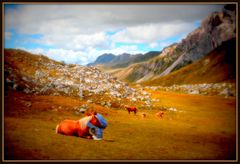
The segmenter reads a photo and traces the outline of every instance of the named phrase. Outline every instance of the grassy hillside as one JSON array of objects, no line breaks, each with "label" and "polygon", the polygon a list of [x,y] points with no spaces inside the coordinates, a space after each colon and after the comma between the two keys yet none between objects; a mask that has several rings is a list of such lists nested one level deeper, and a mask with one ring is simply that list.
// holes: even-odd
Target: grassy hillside
[{"label": "grassy hillside", "polygon": [[146,81],[148,82],[144,82],[141,84],[148,85],[157,85],[168,86],[176,84],[186,84],[209,83],[230,82],[234,82],[236,78],[236,63],[235,65],[236,59],[236,43],[235,38],[231,40],[223,43],[222,45],[211,52],[202,59],[198,61],[184,67],[165,76],[152,80]]},{"label": "grassy hillside", "polygon": [[[36,55],[29,53],[29,52],[18,49],[5,49],[4,52],[4,64],[5,68],[9,68],[10,67],[14,69],[12,71],[16,73],[15,71],[20,71],[18,72],[24,76],[29,76],[33,77],[35,74],[36,70],[42,69],[45,70],[47,69],[45,65],[45,63],[50,63],[56,65],[64,65],[64,63],[55,61],[50,59],[45,56],[41,55]],[[54,74],[54,71],[51,72]]]}]

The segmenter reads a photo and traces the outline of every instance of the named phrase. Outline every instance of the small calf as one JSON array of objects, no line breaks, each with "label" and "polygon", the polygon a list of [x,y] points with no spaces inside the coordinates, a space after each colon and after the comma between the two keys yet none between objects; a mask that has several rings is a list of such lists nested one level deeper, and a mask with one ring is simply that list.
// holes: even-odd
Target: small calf
[{"label": "small calf", "polygon": [[164,112],[160,112],[162,111],[158,112],[157,111],[156,115],[158,118],[162,118],[164,114]]},{"label": "small calf", "polygon": [[146,118],[146,113],[141,113],[142,118]]}]

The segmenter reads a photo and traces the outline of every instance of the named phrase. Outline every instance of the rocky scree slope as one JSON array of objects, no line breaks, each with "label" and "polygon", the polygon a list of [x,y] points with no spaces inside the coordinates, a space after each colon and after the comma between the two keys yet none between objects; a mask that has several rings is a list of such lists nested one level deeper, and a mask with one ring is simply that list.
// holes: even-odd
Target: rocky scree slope
[{"label": "rocky scree slope", "polygon": [[46,95],[53,95],[57,96],[59,95],[79,97],[80,98],[86,100],[91,103],[100,103],[101,105],[111,107],[113,103],[117,104],[136,103],[149,106],[151,105],[151,99],[149,94],[141,89],[136,90],[130,87],[125,83],[120,81],[108,74],[102,72],[98,69],[91,66],[89,67],[77,65],[69,65],[49,59],[42,55],[34,55],[22,50],[5,49],[4,54],[4,69],[5,91],[6,93],[9,89],[27,93],[27,94]]}]

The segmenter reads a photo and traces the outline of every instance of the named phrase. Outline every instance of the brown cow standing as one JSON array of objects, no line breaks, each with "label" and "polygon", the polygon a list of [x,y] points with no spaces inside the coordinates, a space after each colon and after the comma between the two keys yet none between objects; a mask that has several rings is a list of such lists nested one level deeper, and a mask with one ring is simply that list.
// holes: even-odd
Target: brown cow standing
[{"label": "brown cow standing", "polygon": [[129,112],[134,112],[136,115],[137,111],[137,108],[132,106],[125,106],[127,105],[123,106],[127,109],[129,114],[131,113]]}]

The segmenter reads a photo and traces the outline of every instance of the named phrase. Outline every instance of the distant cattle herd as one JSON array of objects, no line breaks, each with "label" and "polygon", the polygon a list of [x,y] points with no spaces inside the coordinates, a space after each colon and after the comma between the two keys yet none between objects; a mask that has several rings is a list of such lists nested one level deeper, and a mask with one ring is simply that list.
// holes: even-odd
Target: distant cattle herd
[{"label": "distant cattle herd", "polygon": [[[132,112],[136,115],[138,111],[136,107],[132,106],[130,106],[124,105],[124,107],[128,112],[130,114]],[[158,118],[163,118],[164,112],[160,111],[158,112],[154,115]],[[141,115],[142,118],[146,118],[147,116],[148,115],[144,112],[142,112]]]}]

